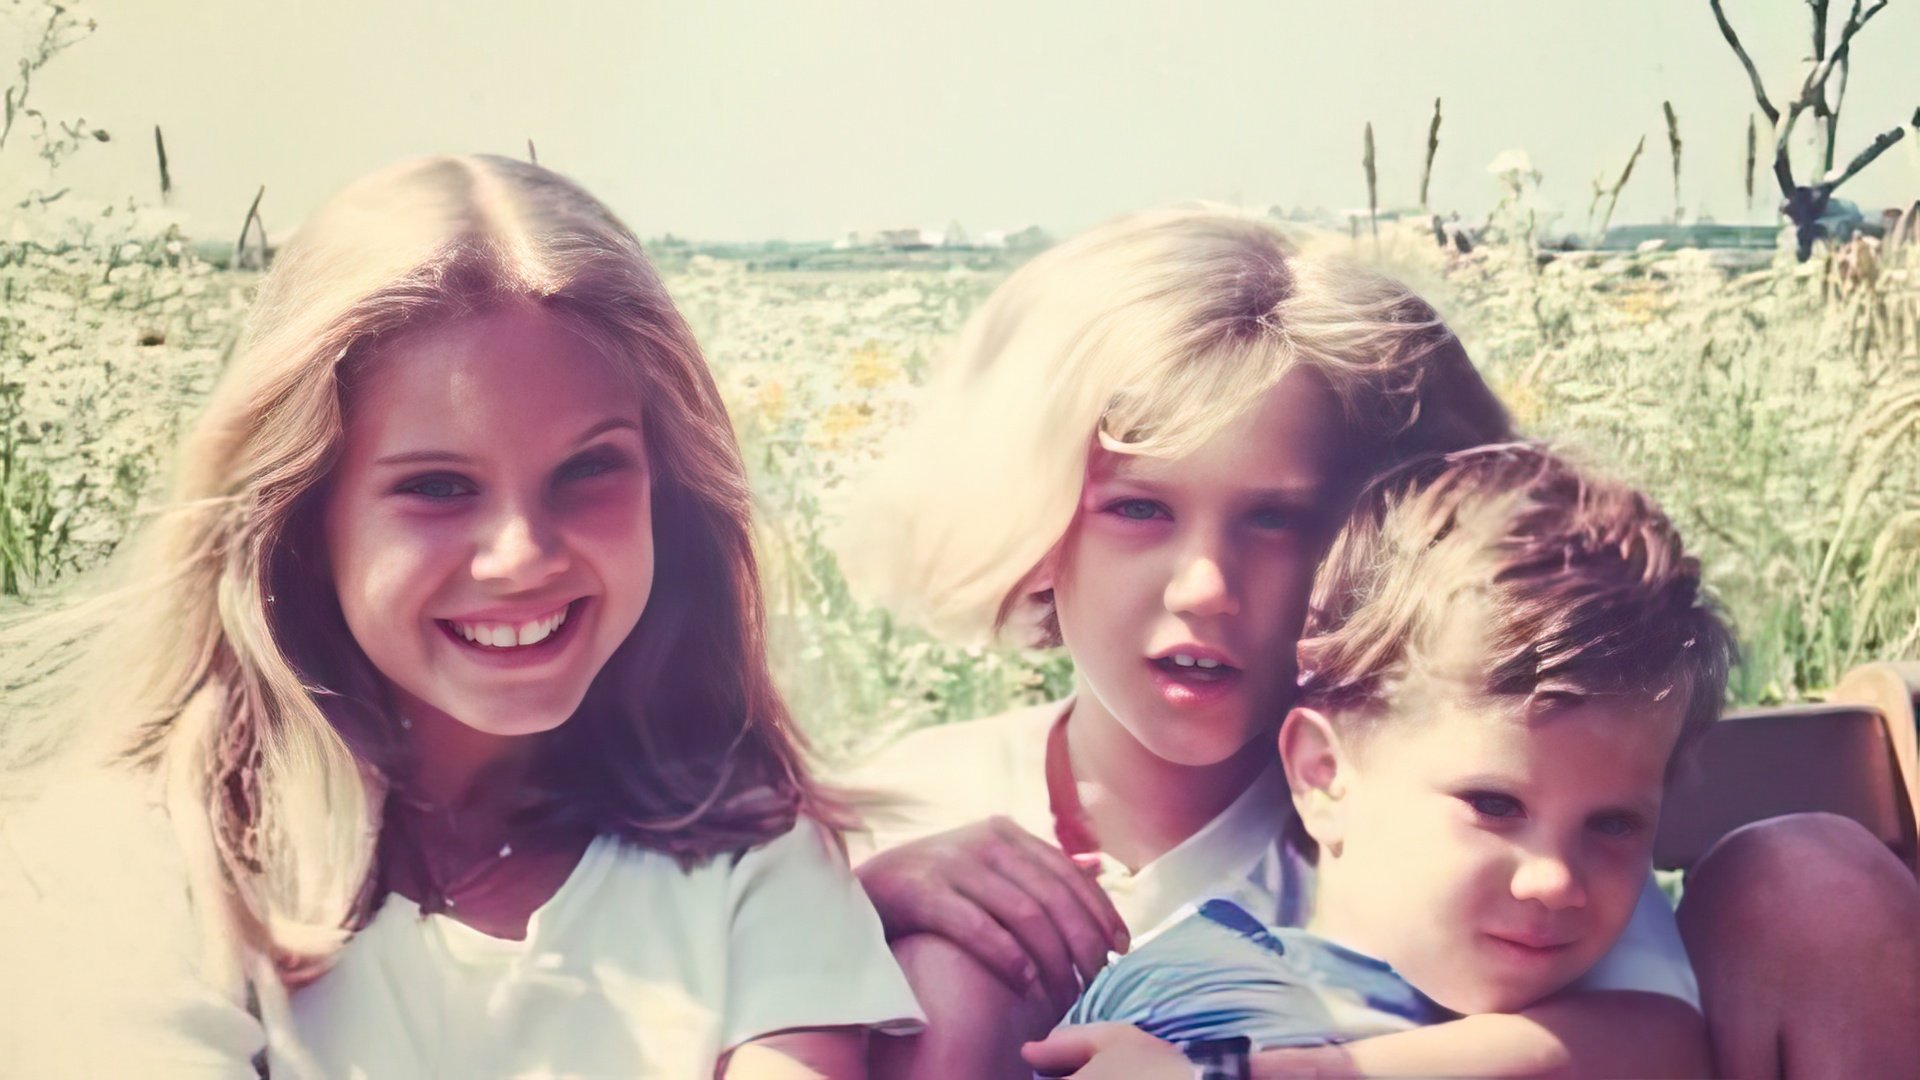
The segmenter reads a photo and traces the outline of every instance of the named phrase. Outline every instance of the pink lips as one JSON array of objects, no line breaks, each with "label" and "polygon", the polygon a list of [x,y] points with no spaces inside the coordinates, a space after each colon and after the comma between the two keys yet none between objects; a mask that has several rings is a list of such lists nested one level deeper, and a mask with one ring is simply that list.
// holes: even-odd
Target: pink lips
[{"label": "pink lips", "polygon": [[1557,956],[1572,946],[1574,941],[1529,934],[1509,935],[1488,932],[1485,936],[1495,943],[1496,947],[1509,955],[1528,960],[1546,960]]},{"label": "pink lips", "polygon": [[[1192,644],[1183,644],[1159,651],[1146,661],[1155,689],[1170,706],[1181,709],[1201,708],[1218,703],[1237,691],[1244,679],[1244,673],[1234,665],[1231,655],[1218,649]],[[1191,658],[1196,664],[1186,667],[1175,662],[1176,655]],[[1208,666],[1200,666],[1200,662],[1209,662]]]}]

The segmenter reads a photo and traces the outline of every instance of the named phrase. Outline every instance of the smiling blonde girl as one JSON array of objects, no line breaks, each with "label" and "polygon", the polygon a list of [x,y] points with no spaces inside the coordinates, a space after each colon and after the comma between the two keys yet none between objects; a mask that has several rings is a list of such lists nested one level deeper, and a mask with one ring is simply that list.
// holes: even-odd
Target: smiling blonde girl
[{"label": "smiling blonde girl", "polygon": [[[245,1071],[260,1038],[241,1006],[256,998],[273,1075],[861,1075],[865,1031],[912,1024],[917,1014],[868,906],[825,829],[839,813],[808,775],[800,741],[767,672],[745,479],[727,418],[697,345],[630,231],[578,185],[539,167],[494,157],[412,160],[355,183],[307,221],[265,280],[239,348],[184,450],[174,497],[140,539],[141,577],[111,605],[128,632],[99,653],[116,665],[117,715],[137,722],[121,763],[157,791],[192,885],[187,902],[159,889],[145,923],[192,930],[197,979],[114,996],[131,1063]],[[53,854],[20,824],[26,876]],[[52,905],[38,886],[15,936]],[[63,1053],[107,1053],[76,1038]]]}]

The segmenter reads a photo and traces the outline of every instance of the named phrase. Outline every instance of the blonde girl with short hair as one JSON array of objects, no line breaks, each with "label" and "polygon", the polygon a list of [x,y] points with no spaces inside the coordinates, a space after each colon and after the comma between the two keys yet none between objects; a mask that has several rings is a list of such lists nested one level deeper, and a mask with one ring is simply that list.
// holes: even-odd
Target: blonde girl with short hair
[{"label": "blonde girl with short hair", "polygon": [[[1318,565],[1354,494],[1374,473],[1415,456],[1509,438],[1506,416],[1436,312],[1400,283],[1327,254],[1300,250],[1268,222],[1231,210],[1196,205],[1119,217],[1032,259],[985,301],[927,391],[923,413],[889,450],[845,527],[842,566],[869,598],[956,637],[1064,645],[1076,665],[1070,699],[910,735],[860,771],[861,782],[898,795],[898,810],[872,820],[871,854],[857,869],[930,1018],[918,1040],[882,1040],[879,1060],[889,1075],[951,1078],[1015,1075],[1029,1063],[1065,1073],[1092,1059],[1085,1076],[1190,1076],[1177,1054],[1133,1031],[1074,1030],[1020,1054],[1020,1041],[1045,1035],[1107,958],[1200,897],[1224,894],[1271,925],[1299,925],[1311,872],[1284,834],[1292,813],[1275,737],[1296,693],[1296,650]],[[1555,1069],[1648,1076],[1701,1068],[1706,1050],[1697,987],[1670,910],[1648,875],[1631,926],[1582,987],[1515,1016],[1479,1017],[1346,1045],[1338,1061],[1260,1054],[1259,1068],[1484,1076]],[[1880,926],[1898,920],[1905,894],[1880,905]],[[1764,1004],[1738,1003],[1741,1023],[1763,1019]]]},{"label": "blonde girl with short hair", "polygon": [[[192,885],[188,904],[159,889],[151,910],[194,932],[197,979],[114,994],[128,1062],[247,1071],[262,1034],[241,1009],[256,1000],[272,1075],[862,1075],[866,1030],[912,1028],[918,1013],[828,826],[843,816],[808,773],[801,739],[768,675],[746,482],[727,416],[697,344],[630,230],[580,186],[539,166],[488,156],[410,160],[355,182],[306,222],[264,280],[241,342],[184,450],[173,498],[141,535],[133,585],[65,620],[112,619],[90,675],[127,732],[121,768],[151,780]],[[25,876],[46,880],[32,828],[15,822]],[[69,1064],[108,1047],[56,1046]]]}]

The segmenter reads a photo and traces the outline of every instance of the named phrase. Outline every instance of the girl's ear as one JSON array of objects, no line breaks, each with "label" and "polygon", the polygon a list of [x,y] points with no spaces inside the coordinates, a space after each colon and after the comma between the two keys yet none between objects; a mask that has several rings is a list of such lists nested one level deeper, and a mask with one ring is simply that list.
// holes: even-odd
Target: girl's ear
[{"label": "girl's ear", "polygon": [[1344,834],[1344,814],[1351,770],[1332,722],[1322,711],[1298,706],[1287,715],[1279,735],[1279,748],[1296,811],[1305,830],[1328,855],[1339,858]]},{"label": "girl's ear", "polygon": [[1042,593],[1050,593],[1054,590],[1057,567],[1060,555],[1061,545],[1055,544],[1029,573],[1020,585],[1021,593],[1029,597]]}]

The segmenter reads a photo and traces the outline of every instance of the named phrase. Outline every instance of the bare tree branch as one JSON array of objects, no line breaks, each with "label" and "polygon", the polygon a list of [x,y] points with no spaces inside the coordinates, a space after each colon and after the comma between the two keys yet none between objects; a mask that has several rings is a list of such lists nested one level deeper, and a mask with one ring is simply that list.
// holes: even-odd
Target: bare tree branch
[{"label": "bare tree branch", "polygon": [[163,201],[171,190],[171,181],[167,157],[160,125],[155,124],[154,129],[154,138],[159,170],[161,196]]},{"label": "bare tree branch", "polygon": [[1790,155],[1790,137],[1799,113],[1798,109],[1789,112],[1785,120],[1775,125],[1774,161],[1773,170],[1783,195],[1791,195],[1795,184],[1792,174]]},{"label": "bare tree branch", "polygon": [[1710,5],[1723,36],[1735,53],[1749,77],[1759,107],[1772,124],[1778,125],[1780,118],[1779,110],[1770,102],[1757,69],[1751,58],[1740,42],[1736,33],[1723,12],[1721,0],[1710,0]]},{"label": "bare tree branch", "polygon": [[1434,106],[1434,111],[1429,130],[1427,148],[1419,193],[1419,204],[1423,209],[1428,206],[1429,188],[1432,170],[1439,143],[1439,132],[1441,124],[1441,99],[1437,97]]},{"label": "bare tree branch", "polygon": [[1873,161],[1887,149],[1901,140],[1906,134],[1905,127],[1898,127],[1881,134],[1864,150],[1851,161],[1839,176],[1820,185],[1830,192],[1838,187]]},{"label": "bare tree branch", "polygon": [[1886,6],[1888,0],[1876,0],[1872,7],[1862,10],[1861,0],[1854,0],[1853,6],[1843,27],[1839,39],[1830,55],[1819,61],[1809,74],[1803,88],[1803,96],[1822,87],[1831,74],[1836,65],[1845,61],[1849,54],[1852,39],[1874,16]]},{"label": "bare tree branch", "polygon": [[1368,193],[1370,231],[1377,248],[1378,239],[1377,218],[1378,211],[1376,162],[1373,131],[1370,121],[1365,124],[1363,166],[1366,174]]},{"label": "bare tree branch", "polygon": [[1663,101],[1663,107],[1669,140],[1672,171],[1673,199],[1673,219],[1676,224],[1681,220],[1682,208],[1680,186],[1682,155],[1682,141],[1680,137],[1677,118],[1670,100]]},{"label": "bare tree branch", "polygon": [[1621,191],[1630,178],[1635,165],[1644,150],[1645,137],[1643,134],[1626,163],[1619,177],[1610,190],[1608,208],[1600,223],[1598,236],[1604,237],[1617,205]]},{"label": "bare tree branch", "polygon": [[[236,269],[241,266],[250,229],[258,219],[258,210],[264,194],[265,186],[263,183],[256,194],[243,221],[241,232],[235,242],[231,265]],[[261,229],[263,235],[262,246],[264,251],[264,226],[262,222]],[[264,259],[262,266],[264,270]]]},{"label": "bare tree branch", "polygon": [[1826,114],[1826,133],[1821,173],[1823,178],[1832,173],[1838,133],[1838,120],[1844,101],[1850,69],[1850,60],[1844,58],[1835,68],[1838,79],[1831,106],[1826,108],[1824,92],[1822,104]]},{"label": "bare tree branch", "polygon": [[1754,196],[1757,159],[1757,127],[1755,119],[1750,113],[1747,134],[1745,172],[1745,190],[1747,203],[1750,209]]},{"label": "bare tree branch", "polygon": [[[1817,62],[1826,59],[1827,20],[1829,0],[1808,0],[1812,17],[1814,48],[1814,58]],[[1857,0],[1855,6],[1857,12]]]}]

